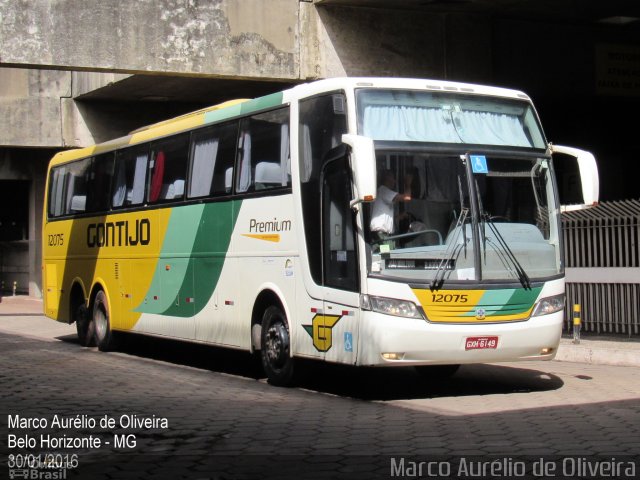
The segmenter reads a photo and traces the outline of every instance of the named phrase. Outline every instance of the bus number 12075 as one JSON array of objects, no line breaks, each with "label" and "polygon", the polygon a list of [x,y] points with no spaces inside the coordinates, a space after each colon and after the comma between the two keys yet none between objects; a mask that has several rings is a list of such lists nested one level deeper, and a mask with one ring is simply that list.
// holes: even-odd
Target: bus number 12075
[{"label": "bus number 12075", "polygon": [[468,295],[464,294],[440,294],[432,293],[432,303],[468,303]]}]

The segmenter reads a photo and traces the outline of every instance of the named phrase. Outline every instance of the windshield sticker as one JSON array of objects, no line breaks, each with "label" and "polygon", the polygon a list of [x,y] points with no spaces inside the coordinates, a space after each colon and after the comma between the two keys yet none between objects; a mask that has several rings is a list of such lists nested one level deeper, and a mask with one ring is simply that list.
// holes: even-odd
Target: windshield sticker
[{"label": "windshield sticker", "polygon": [[470,159],[473,173],[484,174],[488,173],[487,161],[485,155],[470,155]]}]

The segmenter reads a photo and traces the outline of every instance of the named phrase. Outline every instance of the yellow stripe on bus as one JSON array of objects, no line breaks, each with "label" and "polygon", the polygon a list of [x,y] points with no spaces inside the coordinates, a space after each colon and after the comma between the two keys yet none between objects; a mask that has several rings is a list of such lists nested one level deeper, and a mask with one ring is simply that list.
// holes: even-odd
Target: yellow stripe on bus
[{"label": "yellow stripe on bus", "polygon": [[273,242],[280,242],[280,234],[242,234],[243,236],[256,239]]}]

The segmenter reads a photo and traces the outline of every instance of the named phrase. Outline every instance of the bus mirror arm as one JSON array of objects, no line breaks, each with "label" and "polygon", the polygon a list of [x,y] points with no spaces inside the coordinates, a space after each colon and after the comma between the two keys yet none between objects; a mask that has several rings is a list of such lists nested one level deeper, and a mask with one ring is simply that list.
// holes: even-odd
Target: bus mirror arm
[{"label": "bus mirror arm", "polygon": [[365,202],[371,202],[375,200],[377,187],[376,168],[376,159],[374,143],[372,139],[364,136],[348,134],[342,134],[342,142],[350,147],[351,153],[349,159],[349,163],[351,168],[354,187],[354,199],[349,203],[352,209],[357,210],[359,204]]}]

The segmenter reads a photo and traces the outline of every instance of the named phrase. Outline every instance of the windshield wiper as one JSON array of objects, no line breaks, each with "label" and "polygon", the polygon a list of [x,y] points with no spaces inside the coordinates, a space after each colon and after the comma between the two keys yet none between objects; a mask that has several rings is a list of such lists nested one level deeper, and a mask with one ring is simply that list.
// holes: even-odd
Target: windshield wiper
[{"label": "windshield wiper", "polygon": [[[466,252],[467,237],[466,236],[466,225],[465,225],[469,212],[468,208],[462,208],[454,229],[455,233],[455,236],[445,250],[445,257],[440,262],[430,285],[430,291],[439,290],[444,282],[444,277],[447,269],[454,257],[457,258],[464,247]],[[463,236],[463,242],[460,244],[457,243],[461,233]]]},{"label": "windshield wiper", "polygon": [[[483,244],[483,251],[486,265],[486,257],[487,253],[486,246],[487,242],[486,229],[487,224],[498,241],[499,246],[489,239],[490,243],[503,249],[504,255],[498,250],[502,262],[505,263],[505,259],[512,264],[519,280],[525,289],[531,289],[531,285],[530,280],[524,269],[491,219],[491,216],[484,210],[477,181],[475,183],[480,217],[482,222],[481,229]],[[508,269],[513,272],[511,268]]]},{"label": "windshield wiper", "polygon": [[[445,270],[455,256],[457,258],[464,247],[466,259],[467,245],[467,237],[465,224],[469,213],[469,208],[465,207],[463,190],[462,189],[462,183],[460,175],[457,176],[459,198],[461,210],[454,228],[455,236],[445,251],[445,256],[439,264],[430,286],[430,291],[439,290],[444,282]],[[457,243],[459,237],[462,232],[463,240],[462,244]]]},{"label": "windshield wiper", "polygon": [[487,224],[497,240],[499,245],[504,251],[506,259],[511,262],[517,274],[519,280],[525,289],[531,290],[531,284],[530,279],[526,272],[522,266],[498,229],[487,213],[482,213],[481,217],[483,222]]}]

